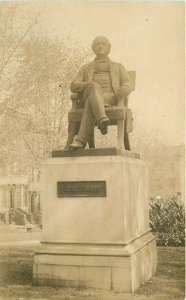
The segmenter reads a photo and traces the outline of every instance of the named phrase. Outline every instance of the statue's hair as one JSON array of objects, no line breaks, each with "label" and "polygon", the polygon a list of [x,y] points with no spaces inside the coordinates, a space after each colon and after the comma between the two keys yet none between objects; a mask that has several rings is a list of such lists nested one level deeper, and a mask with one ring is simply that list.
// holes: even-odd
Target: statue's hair
[{"label": "statue's hair", "polygon": [[92,45],[92,49],[94,49],[94,46],[98,39],[104,39],[108,44],[110,49],[111,47],[111,43],[110,42],[106,37],[102,36],[98,36],[93,40]]}]

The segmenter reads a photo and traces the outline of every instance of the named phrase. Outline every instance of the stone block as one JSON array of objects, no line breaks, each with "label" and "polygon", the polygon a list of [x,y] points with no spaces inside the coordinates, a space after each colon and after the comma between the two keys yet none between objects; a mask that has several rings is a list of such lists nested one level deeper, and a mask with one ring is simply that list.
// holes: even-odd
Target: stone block
[{"label": "stone block", "polygon": [[106,290],[110,290],[111,288],[111,279],[110,281],[111,275],[111,268],[107,267],[97,266],[91,266],[86,267],[80,267],[80,286],[86,288],[93,288]]},{"label": "stone block", "polygon": [[[103,252],[100,245],[100,255],[93,255],[86,250],[81,250],[81,255],[76,248],[76,254],[66,255],[62,244],[57,246],[52,251],[50,246],[46,245],[35,253],[34,262],[34,270],[33,274],[35,283],[40,284],[48,284],[57,285],[65,287],[74,287],[95,288],[107,290],[113,290],[117,292],[134,292],[139,286],[152,277],[156,268],[157,262],[157,254],[155,246],[155,238],[152,234],[149,233],[122,247],[122,250],[113,252],[113,248],[108,251]],[[98,252],[98,248],[95,244],[92,248],[96,248]],[[71,248],[75,247],[72,244]],[[70,244],[68,250],[70,249]]]},{"label": "stone block", "polygon": [[[42,246],[35,254],[34,258],[33,275],[34,282],[41,285],[45,284],[65,287],[88,288],[95,288],[120,292],[133,292],[153,275],[156,269],[157,257],[155,238],[149,231],[148,197],[147,182],[147,169],[145,164],[138,155],[124,151],[107,150],[106,155],[98,149],[94,151],[76,151],[80,154],[75,157],[75,152],[67,151],[61,157],[59,152],[53,154],[53,158],[47,159],[43,166],[42,173],[42,193],[43,227]],[[85,187],[85,181],[88,186],[98,181],[105,182],[106,189],[103,193],[83,195],[78,191],[77,195],[71,192],[71,182],[80,183]],[[63,190],[58,190],[59,182],[69,182],[64,196]],[[85,188],[86,192],[90,190]]]},{"label": "stone block", "polygon": [[[112,156],[68,157],[52,158],[47,160],[43,167],[42,187],[43,211],[43,241],[75,243],[102,243],[106,244],[119,243],[123,244],[128,243],[149,230],[148,215],[147,170],[144,162],[139,159],[116,155]],[[106,197],[75,197],[61,198],[57,196],[57,182],[68,182],[71,181],[106,181]],[[55,218],[48,218],[49,215],[55,216]]]},{"label": "stone block", "polygon": [[117,267],[113,267],[112,270],[112,289],[116,292],[123,292],[130,293],[132,290],[132,271],[130,267],[129,268]]}]

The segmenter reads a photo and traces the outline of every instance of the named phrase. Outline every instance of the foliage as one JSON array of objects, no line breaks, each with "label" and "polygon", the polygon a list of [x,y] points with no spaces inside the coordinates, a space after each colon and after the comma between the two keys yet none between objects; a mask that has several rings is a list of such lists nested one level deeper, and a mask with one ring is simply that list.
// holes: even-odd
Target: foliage
[{"label": "foliage", "polygon": [[185,236],[184,232],[185,226],[185,213],[184,206],[182,202],[179,198],[179,192],[177,195],[172,197],[171,199],[165,202],[159,201],[161,200],[156,200],[152,198],[150,202],[150,212],[149,210],[150,218],[150,227],[157,238],[157,246],[184,246],[185,242]]}]

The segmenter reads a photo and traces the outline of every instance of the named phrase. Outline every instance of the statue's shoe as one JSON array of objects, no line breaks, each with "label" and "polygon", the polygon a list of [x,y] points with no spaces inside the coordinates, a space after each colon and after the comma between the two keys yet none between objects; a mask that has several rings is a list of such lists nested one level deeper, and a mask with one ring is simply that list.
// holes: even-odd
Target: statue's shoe
[{"label": "statue's shoe", "polygon": [[85,148],[85,145],[79,141],[75,141],[70,145],[70,149],[80,149]]},{"label": "statue's shoe", "polygon": [[100,129],[100,130],[102,134],[103,135],[107,134],[108,130],[108,126],[110,125],[110,120],[106,117],[104,118],[100,121],[98,128]]}]

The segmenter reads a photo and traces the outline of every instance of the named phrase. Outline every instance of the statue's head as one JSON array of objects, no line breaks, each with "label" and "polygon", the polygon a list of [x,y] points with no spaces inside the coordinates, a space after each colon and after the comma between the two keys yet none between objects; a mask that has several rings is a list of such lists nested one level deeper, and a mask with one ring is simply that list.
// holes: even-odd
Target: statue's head
[{"label": "statue's head", "polygon": [[96,37],[93,41],[92,45],[92,49],[95,54],[95,55],[99,57],[100,56],[108,55],[110,52],[111,45],[109,41],[106,37],[102,36],[100,36]]}]

